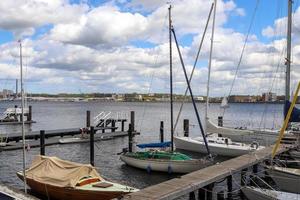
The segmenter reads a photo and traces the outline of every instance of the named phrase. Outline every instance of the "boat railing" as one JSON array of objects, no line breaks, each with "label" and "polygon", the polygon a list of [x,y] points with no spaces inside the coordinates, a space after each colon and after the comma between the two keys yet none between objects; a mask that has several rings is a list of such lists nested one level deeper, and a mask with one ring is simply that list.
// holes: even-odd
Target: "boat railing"
[{"label": "boat railing", "polygon": [[[276,191],[275,189],[260,177],[261,176],[255,175],[253,175],[249,177],[250,180],[253,184],[254,185],[260,189],[263,190],[263,189],[260,185],[256,183],[257,180],[261,181],[266,187],[270,189]],[[246,181],[244,178],[244,182]]]}]

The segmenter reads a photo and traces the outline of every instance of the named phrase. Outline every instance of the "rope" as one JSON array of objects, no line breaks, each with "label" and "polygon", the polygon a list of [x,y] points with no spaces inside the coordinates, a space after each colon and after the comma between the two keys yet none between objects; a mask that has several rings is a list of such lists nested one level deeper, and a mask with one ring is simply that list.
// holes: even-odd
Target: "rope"
[{"label": "rope", "polygon": [[[240,56],[237,67],[236,68],[234,78],[232,82],[228,96],[229,97],[231,95],[235,81],[237,77],[237,74],[239,70],[242,60],[246,46],[246,44],[247,44],[251,29],[252,29],[252,27],[255,17],[256,13],[258,8],[259,0],[256,0],[256,3],[254,11],[251,18],[250,24],[248,28],[247,34],[244,42]],[[224,107],[224,110],[222,116],[224,117],[226,109]]]}]

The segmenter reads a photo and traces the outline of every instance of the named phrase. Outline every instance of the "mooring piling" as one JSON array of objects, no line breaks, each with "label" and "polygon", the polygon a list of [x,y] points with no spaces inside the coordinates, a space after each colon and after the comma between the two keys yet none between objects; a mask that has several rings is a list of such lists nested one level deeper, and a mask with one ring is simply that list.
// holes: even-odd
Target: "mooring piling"
[{"label": "mooring piling", "polygon": [[132,152],[133,137],[133,132],[132,125],[131,124],[127,125],[129,126],[128,131],[128,152]]},{"label": "mooring piling", "polygon": [[40,155],[45,155],[45,130],[40,130]]},{"label": "mooring piling", "polygon": [[92,125],[90,128],[90,163],[93,167],[94,165],[94,131],[95,133],[94,128]]},{"label": "mooring piling", "polygon": [[90,120],[91,114],[89,110],[87,110],[86,113],[86,127],[90,127]]},{"label": "mooring piling", "polygon": [[227,185],[228,199],[231,199],[232,197],[232,175],[231,175],[227,177]]},{"label": "mooring piling", "polygon": [[183,123],[183,127],[184,135],[185,137],[189,137],[189,120],[188,119],[184,119]]},{"label": "mooring piling", "polygon": [[223,127],[223,116],[218,116],[218,126]]},{"label": "mooring piling", "polygon": [[164,142],[164,122],[162,121],[160,121],[160,141],[161,143]]}]

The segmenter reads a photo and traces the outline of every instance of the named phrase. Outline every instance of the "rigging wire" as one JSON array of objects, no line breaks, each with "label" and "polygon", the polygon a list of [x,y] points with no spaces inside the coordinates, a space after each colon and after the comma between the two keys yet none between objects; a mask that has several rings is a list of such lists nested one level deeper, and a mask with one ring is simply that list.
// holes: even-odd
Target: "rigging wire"
[{"label": "rigging wire", "polygon": [[[142,117],[139,123],[139,126],[140,130],[142,129],[144,118],[146,114],[146,106],[145,104],[147,103],[144,103]],[[150,78],[150,82],[147,93],[150,94],[151,89],[152,87],[154,76],[156,71],[154,69]],[[161,33],[163,33],[166,26],[167,16],[168,18],[168,13],[167,13],[164,18],[163,26],[161,30]],[[157,53],[156,56],[154,63],[154,65],[157,65],[159,55],[161,54]],[[164,34],[160,34],[159,44],[161,44],[163,37]]]},{"label": "rigging wire", "polygon": [[[242,49],[237,66],[235,72],[234,78],[232,82],[228,96],[229,97],[231,95],[235,81],[237,77],[238,72],[241,64],[244,53],[249,37],[254,21],[257,11],[260,0],[256,0],[256,4],[254,10],[254,11],[251,18],[250,24],[248,28],[247,34],[243,45]],[[224,117],[226,109],[225,107],[222,115],[224,119]]]}]

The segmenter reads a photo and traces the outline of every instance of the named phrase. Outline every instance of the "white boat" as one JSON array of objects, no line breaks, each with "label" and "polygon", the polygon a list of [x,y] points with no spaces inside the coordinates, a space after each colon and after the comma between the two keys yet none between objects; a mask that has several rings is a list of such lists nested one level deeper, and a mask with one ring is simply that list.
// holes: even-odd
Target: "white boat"
[{"label": "white boat", "polygon": [[[212,154],[231,157],[234,157],[249,153],[250,152],[264,148],[263,146],[259,146],[259,144],[258,143],[246,144],[242,143],[234,142],[229,138],[225,137],[221,137],[216,134],[212,134],[212,135],[206,137],[208,144],[208,145]],[[179,136],[174,136],[174,142],[177,149],[181,149],[191,151],[203,153],[206,153],[206,149],[204,141],[202,137],[195,137],[195,138]]]},{"label": "white boat", "polygon": [[[65,138],[59,139],[59,143],[61,144],[76,143],[83,143],[88,142],[90,141],[89,137],[84,138],[80,137],[73,137],[69,138]],[[95,136],[94,141],[107,140],[112,139],[112,137],[108,136],[99,136],[101,137],[96,137]]]},{"label": "white boat", "polygon": [[[246,143],[251,143],[254,141],[258,142],[259,144],[267,146],[275,143],[278,135],[279,135],[279,131],[277,130],[268,130],[270,129],[262,130],[253,130],[236,128],[222,127],[218,126],[212,122],[208,119],[206,122],[207,132],[210,133],[218,133],[222,135],[230,138],[234,141]],[[286,131],[285,134],[288,135],[293,135]]]},{"label": "white boat", "polygon": [[141,169],[147,170],[148,172],[155,171],[173,173],[188,173],[204,168],[213,164],[213,162],[206,159],[192,159],[185,155],[180,153],[160,151],[153,151],[152,154],[148,151],[149,152],[124,153],[126,154],[121,155],[120,159],[127,164],[134,167]]},{"label": "white boat", "polygon": [[247,186],[241,188],[242,191],[247,198],[247,199],[252,200],[299,200],[300,196],[299,194],[290,193],[286,192],[278,191],[269,189],[265,189],[251,186]]},{"label": "white boat", "polygon": [[289,150],[289,154],[292,155],[290,156],[296,159],[300,159],[300,151],[294,150],[290,151]]},{"label": "white boat", "polygon": [[288,192],[297,193],[299,194],[300,192],[300,169],[284,167],[272,166],[273,167],[268,167],[268,173],[270,176],[278,186],[281,190]]}]

